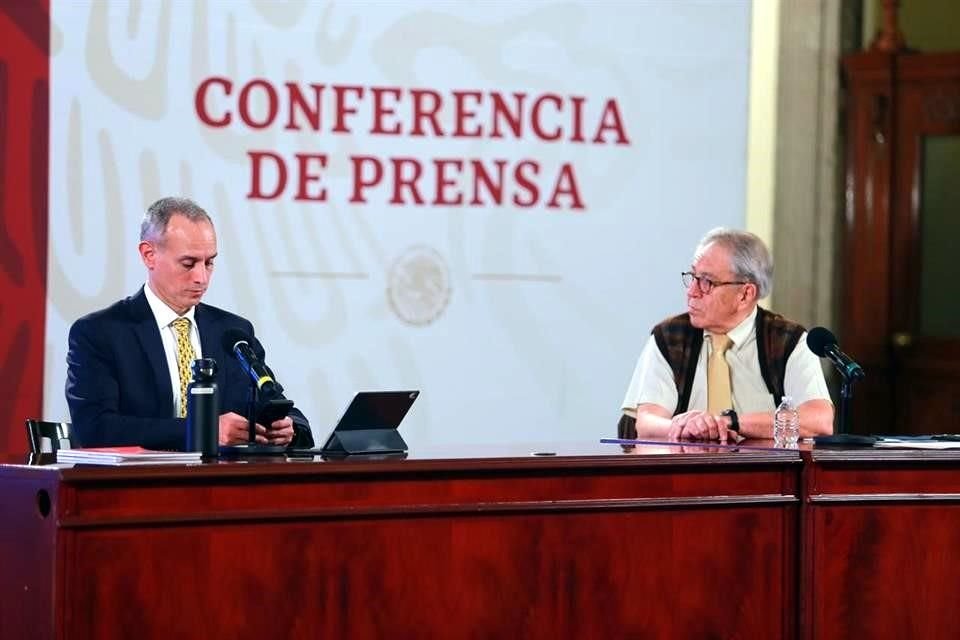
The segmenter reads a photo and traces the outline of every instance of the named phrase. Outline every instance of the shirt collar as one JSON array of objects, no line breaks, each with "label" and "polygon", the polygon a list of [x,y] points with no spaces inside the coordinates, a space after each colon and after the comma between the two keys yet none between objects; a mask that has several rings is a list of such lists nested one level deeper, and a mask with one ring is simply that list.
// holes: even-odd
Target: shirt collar
[{"label": "shirt collar", "polygon": [[[755,335],[754,328],[758,311],[755,305],[750,314],[740,323],[726,334],[731,339],[732,343],[731,349],[737,349],[748,341],[750,337]],[[708,332],[705,332],[706,335],[712,335]]]},{"label": "shirt collar", "polygon": [[180,317],[188,318],[191,322],[191,326],[195,326],[195,306],[190,308],[187,312],[180,316],[173,310],[155,294],[147,281],[144,286],[145,295],[158,326],[161,330],[169,326],[175,320]]}]

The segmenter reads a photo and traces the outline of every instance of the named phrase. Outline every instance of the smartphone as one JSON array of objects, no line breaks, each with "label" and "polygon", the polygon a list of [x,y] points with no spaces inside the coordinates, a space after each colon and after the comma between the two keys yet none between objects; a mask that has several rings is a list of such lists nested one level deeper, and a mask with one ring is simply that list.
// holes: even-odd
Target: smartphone
[{"label": "smartphone", "polygon": [[259,407],[257,415],[256,422],[268,428],[275,421],[286,417],[294,406],[294,402],[287,399],[273,399]]}]

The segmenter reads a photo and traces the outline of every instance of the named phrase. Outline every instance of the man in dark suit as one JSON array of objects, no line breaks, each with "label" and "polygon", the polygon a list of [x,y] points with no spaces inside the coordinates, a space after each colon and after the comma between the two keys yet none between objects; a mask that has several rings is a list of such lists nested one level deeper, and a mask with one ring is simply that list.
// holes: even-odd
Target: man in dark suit
[{"label": "man in dark suit", "polygon": [[[187,198],[163,198],[150,206],[141,225],[139,251],[147,272],[147,282],[136,294],[78,320],[70,328],[66,393],[74,434],[81,447],[135,445],[156,449],[179,449],[185,446],[186,385],[190,380],[189,362],[198,357],[213,358],[219,367],[216,379],[220,396],[219,441],[222,446],[248,442],[247,407],[250,379],[234,356],[226,352],[220,341],[227,330],[237,329],[253,337],[253,324],[240,316],[200,302],[210,282],[217,251],[216,232],[208,213]],[[295,408],[288,415],[268,425],[256,424],[257,443],[309,447],[314,446],[308,420]],[[254,341],[259,356],[263,357],[263,349]]]}]

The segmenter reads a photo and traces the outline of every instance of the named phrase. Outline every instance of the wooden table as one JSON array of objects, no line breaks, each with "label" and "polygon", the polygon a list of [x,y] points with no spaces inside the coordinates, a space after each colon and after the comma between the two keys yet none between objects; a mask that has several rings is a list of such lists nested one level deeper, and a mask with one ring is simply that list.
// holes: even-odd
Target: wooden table
[{"label": "wooden table", "polygon": [[402,460],[273,460],[145,467],[0,466],[0,638],[632,638],[796,638],[799,627],[801,458],[797,451],[651,445],[625,450],[616,445],[549,446],[555,456],[533,456],[540,446],[421,452]]}]

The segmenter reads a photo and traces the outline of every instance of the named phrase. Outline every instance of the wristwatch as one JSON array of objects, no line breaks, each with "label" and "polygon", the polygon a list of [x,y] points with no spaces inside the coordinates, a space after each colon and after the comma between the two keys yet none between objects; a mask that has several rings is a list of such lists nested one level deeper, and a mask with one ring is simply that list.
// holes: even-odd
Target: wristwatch
[{"label": "wristwatch", "polygon": [[731,419],[731,425],[728,429],[732,431],[739,434],[740,430],[740,426],[737,412],[732,408],[722,411],[720,415]]}]

